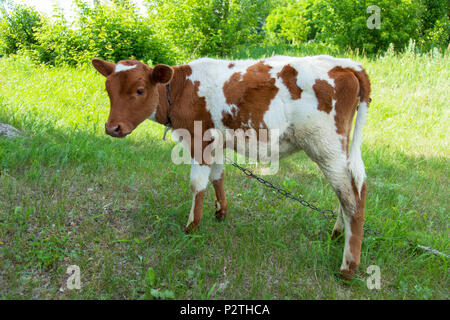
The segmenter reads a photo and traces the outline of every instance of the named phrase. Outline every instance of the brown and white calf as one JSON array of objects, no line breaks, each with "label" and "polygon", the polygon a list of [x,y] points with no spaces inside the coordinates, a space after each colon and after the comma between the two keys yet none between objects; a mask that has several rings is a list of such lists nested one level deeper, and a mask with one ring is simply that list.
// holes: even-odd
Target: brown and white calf
[{"label": "brown and white calf", "polygon": [[[116,64],[97,59],[92,61],[95,68],[106,77],[106,88],[110,97],[111,107],[109,117],[105,125],[106,133],[114,137],[124,137],[129,134],[144,120],[150,119],[174,129],[187,129],[195,139],[203,140],[201,136],[194,136],[194,121],[201,121],[203,132],[212,128],[219,130],[246,128],[279,130],[279,150],[281,156],[303,149],[311,159],[316,162],[332,186],[340,202],[339,214],[332,233],[333,238],[345,231],[345,245],[341,269],[342,277],[351,278],[360,261],[361,242],[363,234],[364,208],[366,194],[365,171],[361,155],[362,129],[366,120],[370,98],[370,83],[365,71],[360,65],[349,59],[341,59],[322,55],[309,57],[276,56],[260,60],[231,61],[203,58],[184,65],[175,66],[157,65],[153,68],[135,60],[120,61]],[[221,220],[226,216],[227,204],[224,189],[224,165],[219,163],[207,164],[196,158],[191,148],[192,158],[190,182],[194,200],[185,231],[193,231],[199,226],[202,216],[203,199],[208,180],[212,181],[216,193],[217,205],[216,217]],[[349,136],[354,116],[358,108],[351,148],[349,152]]]}]

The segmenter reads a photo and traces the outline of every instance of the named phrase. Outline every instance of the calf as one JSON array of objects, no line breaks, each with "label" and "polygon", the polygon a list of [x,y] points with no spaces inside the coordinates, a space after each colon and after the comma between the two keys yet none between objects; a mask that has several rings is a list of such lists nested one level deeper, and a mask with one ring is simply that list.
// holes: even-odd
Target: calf
[{"label": "calf", "polygon": [[[350,279],[359,264],[364,220],[364,206],[366,194],[365,171],[361,155],[362,129],[366,120],[370,98],[370,83],[365,71],[361,66],[349,59],[340,59],[322,55],[310,57],[299,57],[276,56],[260,60],[248,60],[232,61],[202,58],[185,65],[174,66],[158,65],[152,68],[136,60],[125,60],[116,64],[97,59],[92,61],[95,68],[106,77],[106,85],[111,105],[109,117],[105,125],[106,133],[114,137],[122,138],[129,134],[146,118],[175,129],[185,129],[196,139],[201,141],[205,131],[213,128],[221,132],[230,129],[250,128],[279,131],[279,149],[280,157],[302,149],[319,166],[333,188],[340,202],[338,217],[331,236],[336,237],[345,231],[345,247],[340,271],[343,278]],[[212,181],[216,195],[216,217],[221,220],[226,216],[227,202],[224,190],[224,164],[219,162],[205,163],[201,152],[197,157],[191,142],[192,163],[190,181],[194,199],[185,232],[192,232],[199,226],[202,216],[203,199],[208,180]],[[358,108],[351,148],[349,152],[349,137],[354,116]],[[202,131],[200,135],[195,134],[194,125],[195,121],[201,121]],[[205,148],[206,144],[202,141],[200,147]]]}]

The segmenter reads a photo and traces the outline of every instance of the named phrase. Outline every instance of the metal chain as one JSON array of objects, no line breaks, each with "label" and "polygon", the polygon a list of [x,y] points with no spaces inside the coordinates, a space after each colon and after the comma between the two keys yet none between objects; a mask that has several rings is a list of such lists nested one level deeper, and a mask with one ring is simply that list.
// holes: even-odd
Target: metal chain
[{"label": "metal chain", "polygon": [[[226,159],[230,164],[238,169],[242,172],[247,176],[255,179],[262,184],[267,187],[274,190],[278,193],[285,197],[296,201],[302,205],[322,214],[325,219],[331,221],[332,219],[336,219],[337,215],[333,210],[329,209],[321,209],[305,200],[297,197],[292,194],[292,193],[274,185],[270,182],[260,177],[255,174],[250,170],[241,166],[234,161],[226,157]],[[449,256],[434,249],[419,245],[418,247],[434,254],[444,256],[448,258]],[[368,227],[364,227],[364,232],[378,236],[383,236],[384,234]],[[403,240],[407,241],[411,244],[411,241],[405,239],[397,238],[393,240]]]},{"label": "metal chain", "polygon": [[[247,176],[255,179],[262,184],[269,188],[274,190],[283,196],[290,199],[294,200],[298,202],[302,205],[309,208],[322,214],[325,219],[330,220],[336,218],[335,212],[329,209],[321,209],[303,199],[301,199],[295,196],[290,192],[278,187],[274,185],[270,182],[256,175],[250,170],[246,168],[242,167],[232,160],[230,164],[237,168],[241,171]],[[230,161],[229,159],[226,160]]]}]

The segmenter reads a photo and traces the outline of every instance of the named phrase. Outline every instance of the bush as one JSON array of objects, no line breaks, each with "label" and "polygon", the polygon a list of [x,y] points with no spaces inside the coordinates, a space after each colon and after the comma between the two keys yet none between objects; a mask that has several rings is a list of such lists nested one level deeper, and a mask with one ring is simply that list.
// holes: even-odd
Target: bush
[{"label": "bush", "polygon": [[[306,40],[313,40],[336,45],[343,49],[354,49],[358,48],[368,53],[376,53],[387,49],[391,43],[398,49],[402,49],[408,45],[410,39],[419,39],[420,14],[423,8],[419,2],[412,0],[376,0],[372,1],[360,0],[310,0],[294,1],[290,0],[272,11],[267,19],[266,29],[269,39],[277,39],[280,44],[286,43],[288,39],[294,45]],[[381,29],[368,29],[367,22],[371,14],[367,12],[368,5],[377,5],[381,10]]]},{"label": "bush", "polygon": [[195,56],[214,55],[223,56],[230,53],[235,47],[257,43],[263,39],[262,26],[265,18],[271,7],[271,1],[263,0],[190,0],[183,1],[173,0],[158,0],[149,2],[149,9],[151,22],[156,25],[163,38],[170,43],[172,50],[176,51],[184,60]]},{"label": "bush", "polygon": [[447,15],[441,19],[437,20],[433,29],[427,30],[424,36],[424,41],[421,45],[427,49],[430,49],[434,47],[443,48],[445,49],[450,43],[450,21]]},{"label": "bush", "polygon": [[22,50],[28,50],[38,43],[35,35],[34,30],[42,25],[41,15],[34,9],[30,7],[18,5],[14,5],[10,11],[1,8],[0,33],[0,54],[4,55],[15,54]]},{"label": "bush", "polygon": [[430,30],[435,27],[437,21],[441,22],[446,16],[448,20],[448,17],[450,2],[441,0],[419,0],[423,7],[423,10],[421,14],[422,26],[423,31]]},{"label": "bush", "polygon": [[428,49],[435,47],[446,48],[450,42],[450,22],[448,14],[450,3],[445,1],[437,0],[421,0],[423,7],[423,11],[421,16],[422,22],[421,28],[422,30],[422,36],[419,43],[423,48]]},{"label": "bush", "polygon": [[41,61],[56,64],[66,63],[72,65],[95,58],[100,58],[112,61],[134,58],[151,63],[173,63],[173,59],[158,39],[146,20],[136,13],[136,8],[129,4],[117,2],[113,4],[103,3],[92,8],[80,1],[76,1],[78,9],[78,16],[70,26],[61,14],[56,16],[56,21],[47,21],[35,31],[40,46],[34,50],[34,57]]},{"label": "bush", "polygon": [[317,38],[322,41],[329,41],[338,45],[342,48],[358,48],[370,53],[375,53],[386,50],[391,43],[398,49],[402,49],[408,45],[410,39],[417,39],[419,34],[420,14],[420,6],[417,1],[403,0],[378,0],[370,2],[371,5],[377,5],[381,11],[381,23],[379,29],[368,29],[367,22],[370,14],[366,12],[368,5],[365,0],[321,0],[316,2],[312,9],[317,13],[314,18],[314,23],[317,29]]},{"label": "bush", "polygon": [[[71,24],[64,17],[61,10],[56,10],[53,19],[42,16],[31,7],[10,5],[10,10],[1,9],[0,24],[0,55],[14,54],[20,52],[30,54],[34,60],[42,63],[75,65],[95,57],[113,61],[135,58],[148,63],[179,63],[200,56],[228,56],[234,52],[249,50],[260,50],[263,43],[265,48],[286,47],[298,48],[307,45],[310,49],[322,46],[336,50],[360,49],[367,53],[376,53],[387,50],[391,43],[397,49],[404,49],[412,38],[419,48],[428,50],[434,46],[446,48],[450,40],[449,3],[439,0],[327,0],[146,0],[150,17],[142,17],[131,0],[94,1],[96,5],[92,9],[83,0],[74,0],[78,13]],[[366,12],[368,5],[377,5],[381,10],[381,29],[369,29],[366,24],[370,14]]]},{"label": "bush", "polygon": [[291,1],[286,5],[277,7],[268,15],[264,29],[266,33],[265,42],[270,45],[275,45],[279,44],[284,45],[298,45],[307,40],[310,27],[309,22],[304,15],[307,11],[308,1]]}]

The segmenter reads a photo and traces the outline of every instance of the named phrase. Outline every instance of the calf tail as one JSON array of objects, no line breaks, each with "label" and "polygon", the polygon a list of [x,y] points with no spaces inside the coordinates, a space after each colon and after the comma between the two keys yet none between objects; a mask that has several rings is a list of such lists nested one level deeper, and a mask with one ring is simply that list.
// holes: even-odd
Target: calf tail
[{"label": "calf tail", "polygon": [[349,158],[349,169],[352,176],[359,195],[360,195],[363,183],[366,175],[361,153],[362,131],[366,121],[370,99],[370,82],[366,72],[363,70],[354,73],[358,80],[360,85],[360,103],[358,107],[356,119],[350,151]]}]

